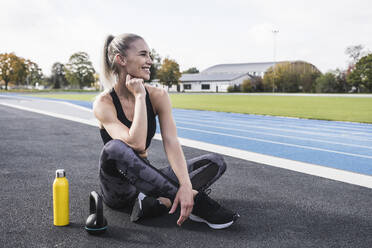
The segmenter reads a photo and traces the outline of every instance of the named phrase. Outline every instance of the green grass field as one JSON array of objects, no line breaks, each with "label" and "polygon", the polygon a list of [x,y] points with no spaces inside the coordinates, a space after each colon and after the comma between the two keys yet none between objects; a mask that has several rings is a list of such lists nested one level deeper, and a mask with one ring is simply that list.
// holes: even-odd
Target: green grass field
[{"label": "green grass field", "polygon": [[[253,95],[237,95],[189,94],[170,94],[172,102],[172,106],[176,108],[204,110],[252,114],[294,117],[313,119],[345,121],[372,123],[372,98],[335,97],[297,96],[269,96],[265,95],[261,96]],[[35,94],[34,96],[42,97],[77,100],[90,101],[94,100],[95,94]]]}]

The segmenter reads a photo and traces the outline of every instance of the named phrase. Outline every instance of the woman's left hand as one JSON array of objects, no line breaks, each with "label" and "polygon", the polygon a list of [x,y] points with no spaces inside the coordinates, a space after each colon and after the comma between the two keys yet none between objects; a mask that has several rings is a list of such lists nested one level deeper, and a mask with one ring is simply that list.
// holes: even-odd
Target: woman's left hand
[{"label": "woman's left hand", "polygon": [[187,218],[188,218],[192,211],[194,203],[192,187],[191,186],[181,185],[179,188],[175,198],[171,209],[169,213],[173,214],[177,208],[177,207],[180,202],[181,210],[180,216],[179,218],[177,222],[177,223],[180,227]]}]

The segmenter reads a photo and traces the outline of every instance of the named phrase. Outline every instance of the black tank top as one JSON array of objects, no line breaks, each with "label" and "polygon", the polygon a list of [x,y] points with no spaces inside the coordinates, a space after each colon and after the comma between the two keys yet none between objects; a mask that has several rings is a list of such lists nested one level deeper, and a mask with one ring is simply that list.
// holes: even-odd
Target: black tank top
[{"label": "black tank top", "polygon": [[[156,121],[155,116],[148,92],[146,88],[145,87],[146,93],[146,105],[147,111],[148,129],[146,141],[146,149],[148,148],[154,135],[156,131]],[[113,102],[117,112],[117,116],[120,121],[121,122],[130,129],[132,122],[127,119],[122,108],[120,101],[113,87],[110,93],[110,94],[113,100]],[[100,131],[101,136],[104,143],[105,144],[109,141],[113,139],[103,127]]]}]

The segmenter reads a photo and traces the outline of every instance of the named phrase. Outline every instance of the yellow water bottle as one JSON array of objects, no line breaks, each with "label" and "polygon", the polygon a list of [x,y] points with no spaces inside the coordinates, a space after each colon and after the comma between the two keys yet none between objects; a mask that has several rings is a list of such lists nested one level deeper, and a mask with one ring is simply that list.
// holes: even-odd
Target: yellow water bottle
[{"label": "yellow water bottle", "polygon": [[66,174],[64,170],[65,169],[60,169],[56,170],[56,177],[53,184],[53,203],[54,221],[54,225],[57,226],[64,226],[69,224],[69,196],[68,181],[66,178]]}]

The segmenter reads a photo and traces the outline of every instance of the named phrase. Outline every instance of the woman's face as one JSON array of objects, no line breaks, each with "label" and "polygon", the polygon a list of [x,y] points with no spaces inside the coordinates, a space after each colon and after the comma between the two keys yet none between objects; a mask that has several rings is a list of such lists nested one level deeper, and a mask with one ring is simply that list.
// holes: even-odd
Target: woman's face
[{"label": "woman's face", "polygon": [[127,62],[125,67],[128,74],[129,74],[133,77],[137,78],[141,78],[145,80],[149,80],[150,78],[150,68],[152,64],[152,61],[149,47],[148,46],[145,41],[141,39],[137,39],[137,40],[132,42],[129,49],[126,52],[126,56],[125,58]]}]

